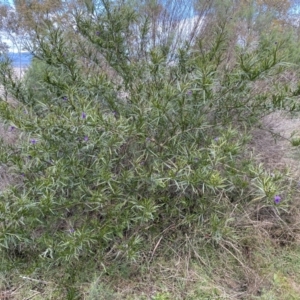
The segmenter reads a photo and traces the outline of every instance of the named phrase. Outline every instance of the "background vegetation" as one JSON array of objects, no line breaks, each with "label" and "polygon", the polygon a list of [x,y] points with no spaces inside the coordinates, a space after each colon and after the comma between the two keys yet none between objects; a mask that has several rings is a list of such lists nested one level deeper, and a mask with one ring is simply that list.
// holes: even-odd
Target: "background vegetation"
[{"label": "background vegetation", "polygon": [[[0,165],[11,175],[10,183],[0,191],[0,246],[3,293],[20,299],[33,296],[42,299],[282,299],[298,299],[299,287],[294,284],[300,276],[293,269],[298,256],[297,181],[285,168],[279,170],[260,163],[253,157],[251,148],[252,134],[266,116],[276,111],[299,112],[298,59],[298,28],[295,22],[295,4],[288,1],[86,1],[20,1],[15,1],[15,8],[2,6],[2,28],[34,55],[32,64],[22,79],[16,78],[11,63],[3,51],[0,66],[0,81],[3,88],[0,105],[0,116],[8,131],[16,134],[15,143],[1,142]],[[298,146],[297,138],[293,138],[293,145]]]}]

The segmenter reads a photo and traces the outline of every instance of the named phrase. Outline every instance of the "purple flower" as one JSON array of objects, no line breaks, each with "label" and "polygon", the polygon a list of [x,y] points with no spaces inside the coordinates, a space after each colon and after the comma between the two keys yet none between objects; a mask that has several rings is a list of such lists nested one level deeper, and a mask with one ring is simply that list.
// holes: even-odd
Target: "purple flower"
[{"label": "purple flower", "polygon": [[9,131],[13,131],[17,128],[14,126],[10,126],[10,127]]},{"label": "purple flower", "polygon": [[189,95],[193,94],[192,93],[192,91],[190,90],[186,93]]},{"label": "purple flower", "polygon": [[213,139],[215,140],[213,141],[217,142],[219,139],[219,137],[217,137]]},{"label": "purple flower", "polygon": [[100,34],[99,30],[98,32],[97,30],[96,35],[99,36]]},{"label": "purple flower", "polygon": [[74,228],[70,228],[69,231],[70,234],[73,234],[75,232]]},{"label": "purple flower", "polygon": [[281,197],[279,195],[275,195],[274,200],[275,204],[279,204],[281,201]]},{"label": "purple flower", "polygon": [[84,111],[81,116],[84,120],[86,117],[86,113]]},{"label": "purple flower", "polygon": [[89,140],[88,136],[85,136],[83,140],[87,142]]},{"label": "purple flower", "polygon": [[65,101],[69,100],[68,99],[65,95],[62,99]]},{"label": "purple flower", "polygon": [[34,145],[35,143],[36,145],[37,141],[36,139],[32,139],[31,138],[30,143]]}]

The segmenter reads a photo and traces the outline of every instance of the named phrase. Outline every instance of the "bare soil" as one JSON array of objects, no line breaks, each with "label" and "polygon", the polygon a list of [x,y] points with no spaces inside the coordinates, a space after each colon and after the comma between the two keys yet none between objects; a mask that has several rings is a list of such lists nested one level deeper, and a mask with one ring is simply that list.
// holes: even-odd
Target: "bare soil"
[{"label": "bare soil", "polygon": [[291,139],[298,137],[300,137],[300,117],[293,117],[289,114],[281,112],[275,112],[266,117],[262,120],[261,129],[255,129],[253,132],[253,138],[251,146],[253,147],[254,154],[259,161],[263,163],[267,168],[272,169],[282,170],[287,168],[290,169],[292,177],[295,179],[300,176],[300,155],[299,146],[297,147],[292,146]]}]

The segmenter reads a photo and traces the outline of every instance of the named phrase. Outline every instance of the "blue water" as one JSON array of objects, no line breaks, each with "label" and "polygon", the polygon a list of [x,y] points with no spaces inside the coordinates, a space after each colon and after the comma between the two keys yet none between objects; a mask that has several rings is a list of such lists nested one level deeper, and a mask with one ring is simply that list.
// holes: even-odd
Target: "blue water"
[{"label": "blue water", "polygon": [[27,52],[17,53],[9,52],[11,53],[8,53],[9,58],[13,61],[12,62],[13,67],[25,68],[29,66],[31,62],[32,58],[33,57],[31,53]]}]

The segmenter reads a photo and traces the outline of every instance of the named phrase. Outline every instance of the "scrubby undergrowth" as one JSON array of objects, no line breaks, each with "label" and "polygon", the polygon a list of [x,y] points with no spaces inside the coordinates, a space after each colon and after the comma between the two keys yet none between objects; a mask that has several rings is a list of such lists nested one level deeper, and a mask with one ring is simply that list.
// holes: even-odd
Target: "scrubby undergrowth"
[{"label": "scrubby undergrowth", "polygon": [[[64,31],[49,23],[31,34],[31,49],[36,59],[22,80],[15,78],[10,62],[4,58],[0,63],[0,82],[5,89],[0,104],[1,118],[10,132],[14,132],[18,138],[15,143],[0,143],[0,164],[12,177],[12,184],[0,192],[0,250],[4,289],[16,285],[16,277],[32,283],[40,299],[109,299],[142,298],[165,299],[268,299],[272,284],[290,287],[290,297],[296,295],[287,274],[275,271],[273,280],[268,276],[276,267],[277,261],[270,261],[283,247],[292,262],[298,240],[297,206],[296,202],[297,182],[283,167],[277,170],[265,166],[253,158],[250,146],[251,134],[263,117],[277,110],[298,110],[299,88],[290,82],[280,80],[282,73],[293,69],[283,48],[289,39],[274,35],[260,36],[257,47],[249,49],[236,45],[232,47],[231,25],[221,17],[208,39],[200,38],[193,44],[176,50],[176,59],[171,64],[168,45],[146,47],[150,35],[144,16],[138,14],[129,6],[108,6],[91,18],[91,12],[75,13],[76,31],[72,25]],[[19,292],[12,290],[16,297],[28,297]],[[129,43],[131,36],[139,44]],[[275,297],[282,294],[275,289]],[[138,28],[132,36],[132,28]]]}]

